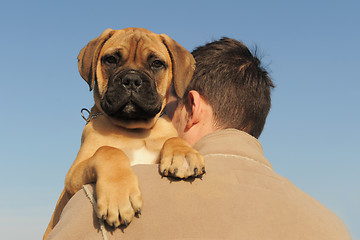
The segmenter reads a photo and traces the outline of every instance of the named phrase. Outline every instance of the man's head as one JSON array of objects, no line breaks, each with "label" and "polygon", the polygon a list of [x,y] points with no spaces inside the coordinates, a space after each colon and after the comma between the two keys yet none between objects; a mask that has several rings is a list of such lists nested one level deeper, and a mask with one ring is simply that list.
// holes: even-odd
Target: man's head
[{"label": "man's head", "polygon": [[[177,107],[174,115],[173,122],[179,133],[183,137],[197,131],[205,125],[196,126],[200,120],[207,121],[205,132],[209,133],[217,129],[232,128],[238,129],[244,131],[257,138],[259,137],[264,127],[266,119],[271,106],[271,90],[274,86],[266,70],[260,66],[260,60],[250,52],[248,48],[243,44],[236,40],[228,38],[223,38],[195,49],[192,53],[196,61],[196,68],[192,80],[188,86],[183,98],[177,101]],[[182,125],[177,118],[182,111],[184,119]],[[208,116],[202,115],[197,117],[197,113],[208,113],[212,114]],[[197,111],[195,107],[201,107],[201,111]],[[200,133],[200,139],[205,133]],[[176,99],[174,93],[172,99]],[[170,117],[173,115],[170,110]],[[201,102],[196,103],[197,99]],[[197,142],[199,138],[195,137]]]}]

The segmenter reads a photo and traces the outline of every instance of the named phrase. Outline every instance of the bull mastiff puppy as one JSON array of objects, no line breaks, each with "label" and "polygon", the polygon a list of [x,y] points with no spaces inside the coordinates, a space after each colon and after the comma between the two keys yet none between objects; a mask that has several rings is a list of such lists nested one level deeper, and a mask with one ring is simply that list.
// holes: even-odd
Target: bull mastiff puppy
[{"label": "bull mastiff puppy", "polygon": [[136,28],[127,28],[120,30],[107,29],[98,37],[89,42],[80,52],[78,59],[78,66],[80,74],[93,92],[95,103],[91,110],[88,122],[83,131],[80,150],[65,179],[65,187],[58,201],[51,220],[44,235],[45,240],[58,221],[63,208],[71,197],[85,184],[96,183],[97,206],[96,213],[98,217],[104,219],[110,225],[116,227],[122,224],[127,225],[142,208],[142,199],[136,176],[131,169],[131,165],[145,163],[160,163],[159,171],[166,176],[172,176],[183,178],[202,175],[205,171],[203,157],[183,140],[177,137],[177,133],[168,118],[161,115],[166,103],[168,90],[172,83],[176,93],[179,97],[183,96],[185,89],[191,79],[194,68],[195,62],[191,54],[165,34],[156,34],[144,29]]}]

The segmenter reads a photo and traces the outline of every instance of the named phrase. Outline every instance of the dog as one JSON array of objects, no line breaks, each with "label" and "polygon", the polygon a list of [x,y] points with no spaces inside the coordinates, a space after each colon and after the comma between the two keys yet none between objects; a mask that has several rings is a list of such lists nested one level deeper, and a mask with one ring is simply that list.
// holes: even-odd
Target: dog
[{"label": "dog", "polygon": [[194,71],[195,61],[191,54],[175,41],[165,34],[156,34],[143,28],[127,28],[119,30],[107,29],[98,37],[89,42],[80,52],[78,56],[78,66],[81,77],[88,83],[90,89],[93,93],[95,103],[91,110],[88,122],[83,131],[80,149],[74,162],[67,174],[65,180],[65,187],[59,199],[43,239],[47,237],[59,220],[60,215],[64,207],[71,197],[85,184],[96,183],[97,206],[96,213],[98,218],[102,218],[111,226],[116,227],[130,223],[135,215],[141,212],[142,200],[137,178],[131,169],[131,165],[149,163],[159,163],[159,172],[164,176],[171,176],[182,178],[201,176],[205,171],[203,157],[187,143],[179,137],[169,118],[161,115],[165,106],[170,86],[172,85],[178,97],[182,97]]}]

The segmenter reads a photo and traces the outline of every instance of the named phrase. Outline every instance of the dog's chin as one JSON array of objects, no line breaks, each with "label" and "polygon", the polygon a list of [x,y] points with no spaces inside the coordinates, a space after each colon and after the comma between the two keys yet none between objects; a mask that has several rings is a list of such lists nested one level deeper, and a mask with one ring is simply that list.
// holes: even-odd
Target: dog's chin
[{"label": "dog's chin", "polygon": [[158,113],[155,117],[147,119],[122,119],[114,118],[110,117],[110,121],[115,125],[123,128],[130,129],[151,129],[155,124],[159,117],[161,113]]},{"label": "dog's chin", "polygon": [[139,129],[137,128],[145,129],[149,129],[153,127],[157,119],[160,115],[162,108],[163,103],[159,101],[150,104],[146,101],[145,103],[134,98],[125,101],[121,99],[111,102],[106,98],[99,104],[104,114],[106,114],[114,125],[129,129]]}]

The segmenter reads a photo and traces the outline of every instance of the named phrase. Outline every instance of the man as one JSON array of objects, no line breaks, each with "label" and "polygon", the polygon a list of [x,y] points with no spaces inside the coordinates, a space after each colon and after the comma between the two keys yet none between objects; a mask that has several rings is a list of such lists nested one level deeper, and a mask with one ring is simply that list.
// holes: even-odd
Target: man
[{"label": "man", "polygon": [[[90,202],[83,191],[78,192],[70,201],[64,210],[60,221],[51,234],[48,239],[126,239],[301,239],[342,239],[352,239],[342,221],[325,207],[284,178],[274,172],[268,160],[264,157],[261,145],[257,139],[262,132],[271,103],[270,94],[273,84],[266,71],[260,65],[260,61],[252,55],[245,45],[233,39],[224,38],[196,49],[193,54],[197,63],[193,78],[183,99],[176,99],[175,94],[170,95],[167,112],[180,135],[204,156],[206,161],[206,175],[201,179],[192,179],[185,181],[171,180],[159,177],[157,165],[138,165],[133,168],[139,179],[144,201],[141,217],[135,220],[126,228],[101,230]],[[91,200],[93,190],[92,186],[87,186],[86,193]]]}]

